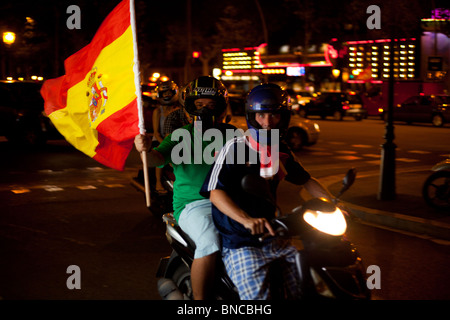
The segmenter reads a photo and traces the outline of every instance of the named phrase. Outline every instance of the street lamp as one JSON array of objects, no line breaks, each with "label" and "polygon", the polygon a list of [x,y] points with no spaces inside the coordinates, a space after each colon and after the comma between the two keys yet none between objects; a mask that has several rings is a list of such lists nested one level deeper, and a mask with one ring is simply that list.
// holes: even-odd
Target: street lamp
[{"label": "street lamp", "polygon": [[212,72],[213,76],[214,77],[218,79],[220,79],[220,75],[222,74],[222,70],[219,68],[214,68]]},{"label": "street lamp", "polygon": [[3,41],[6,45],[10,45],[14,43],[15,41],[16,36],[14,32],[3,32]]},{"label": "street lamp", "polygon": [[340,70],[338,69],[333,69],[332,72],[333,76],[337,79],[338,78],[340,74]]},{"label": "street lamp", "polygon": [[334,78],[334,85],[336,91],[337,89],[338,80],[340,73],[341,73],[339,69],[332,69],[332,74]]},{"label": "street lamp", "polygon": [[9,55],[10,53],[8,52],[11,45],[15,42],[16,36],[14,32],[6,31],[7,32],[3,32],[2,38],[4,45],[5,43],[5,47],[4,51],[2,45],[1,52],[1,79],[4,79],[7,71],[9,76],[10,70],[9,60],[10,59]]}]

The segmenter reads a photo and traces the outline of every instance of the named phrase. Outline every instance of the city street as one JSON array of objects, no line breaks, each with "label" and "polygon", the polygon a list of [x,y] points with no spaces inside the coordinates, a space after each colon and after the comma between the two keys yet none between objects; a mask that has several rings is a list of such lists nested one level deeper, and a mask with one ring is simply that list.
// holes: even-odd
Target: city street
[{"label": "city street", "polygon": [[[152,215],[146,207],[144,195],[129,184],[141,166],[139,154],[133,149],[127,161],[126,169],[122,172],[107,168],[78,151],[64,141],[51,140],[46,147],[36,150],[13,147],[0,136],[0,254],[0,299],[11,300],[45,299],[90,300],[119,299],[124,300],[158,300],[155,273],[160,258],[170,254],[170,247],[164,237],[164,226],[160,218]],[[383,300],[450,299],[448,264],[450,260],[450,244],[443,241],[434,241],[357,222],[350,222],[347,236],[357,247],[366,266],[377,265],[381,271],[381,289],[373,290],[373,298]],[[379,170],[381,145],[384,141],[384,123],[376,118],[357,121],[347,117],[342,121],[326,120],[310,117],[320,125],[320,137],[318,143],[297,152],[297,156],[307,170],[318,179],[345,174],[348,168],[356,167],[359,175]],[[427,170],[450,154],[449,125],[439,128],[428,125],[409,125],[395,123],[396,162],[397,170],[420,167]],[[300,188],[283,181],[278,192],[281,209],[288,210],[296,206]],[[70,265],[79,266],[81,274],[81,289],[68,289],[66,282],[71,274],[66,271]]]}]

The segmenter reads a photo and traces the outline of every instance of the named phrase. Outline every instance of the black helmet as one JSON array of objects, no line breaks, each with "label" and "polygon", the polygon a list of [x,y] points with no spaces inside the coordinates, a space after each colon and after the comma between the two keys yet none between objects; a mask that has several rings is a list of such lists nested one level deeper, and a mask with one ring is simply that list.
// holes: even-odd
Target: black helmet
[{"label": "black helmet", "polygon": [[[169,105],[174,103],[178,101],[178,88],[177,84],[173,81],[164,81],[159,84],[155,89],[157,96],[158,101],[163,105]],[[168,91],[172,94],[170,95],[165,95],[163,94]]]},{"label": "black helmet", "polygon": [[[211,76],[202,76],[187,84],[184,88],[180,100],[184,101],[184,106],[188,113],[194,116],[198,116],[202,117],[209,116],[220,117],[226,109],[228,101],[228,91],[221,81]],[[197,109],[194,101],[201,98],[208,98],[213,99],[216,103],[214,110]]]},{"label": "black helmet", "polygon": [[290,98],[287,92],[277,85],[272,83],[266,83],[257,86],[250,91],[246,100],[245,110],[247,123],[249,129],[255,129],[257,130],[262,129],[255,118],[255,113],[277,113],[281,115],[281,119],[276,128],[280,130],[280,134],[283,134],[287,129],[289,125],[291,112],[291,105]]}]

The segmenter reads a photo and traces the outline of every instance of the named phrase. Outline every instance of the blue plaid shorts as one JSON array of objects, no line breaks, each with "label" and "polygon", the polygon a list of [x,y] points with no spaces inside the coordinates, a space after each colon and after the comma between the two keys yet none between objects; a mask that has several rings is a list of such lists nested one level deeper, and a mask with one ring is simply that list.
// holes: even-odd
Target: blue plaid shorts
[{"label": "blue plaid shorts", "polygon": [[298,253],[296,248],[291,246],[289,242],[277,239],[261,247],[244,247],[236,249],[223,248],[222,253],[222,257],[228,274],[238,290],[239,295],[241,300],[266,300],[270,299],[268,271],[270,266],[273,261],[279,258],[283,258],[283,272],[282,276],[286,290],[290,299],[298,299],[301,297],[300,280],[296,265],[296,256]]}]

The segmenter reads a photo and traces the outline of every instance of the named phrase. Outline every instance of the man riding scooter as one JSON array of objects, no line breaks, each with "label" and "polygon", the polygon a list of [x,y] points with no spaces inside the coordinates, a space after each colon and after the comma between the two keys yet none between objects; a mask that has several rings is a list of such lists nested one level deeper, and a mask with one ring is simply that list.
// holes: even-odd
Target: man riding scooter
[{"label": "man riding scooter", "polygon": [[[333,196],[314,178],[300,164],[284,142],[277,138],[287,130],[290,118],[290,100],[288,94],[277,85],[268,83],[257,86],[248,95],[246,102],[246,118],[250,135],[235,138],[227,142],[218,155],[203,185],[201,193],[209,197],[213,205],[212,210],[214,222],[221,236],[222,242],[222,256],[229,276],[237,287],[241,300],[270,299],[268,272],[270,264],[276,259],[284,258],[283,276],[288,298],[297,299],[301,297],[298,272],[295,265],[295,256],[298,250],[287,241],[270,237],[261,243],[258,238],[264,231],[274,235],[274,231],[268,221],[274,218],[275,208],[258,198],[244,192],[240,181],[248,174],[257,174],[266,179],[269,183],[273,198],[276,198],[276,190],[281,178],[298,185],[303,185],[311,195],[331,200]],[[239,158],[245,155],[245,159]]]}]

